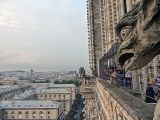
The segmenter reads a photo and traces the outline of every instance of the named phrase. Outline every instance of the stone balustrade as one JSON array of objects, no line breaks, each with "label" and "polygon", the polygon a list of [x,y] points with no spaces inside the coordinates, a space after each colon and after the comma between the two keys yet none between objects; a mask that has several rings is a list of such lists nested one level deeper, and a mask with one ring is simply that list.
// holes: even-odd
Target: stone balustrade
[{"label": "stone balustrade", "polygon": [[[148,104],[143,101],[138,99],[130,94],[126,92],[121,89],[114,86],[99,78],[98,78],[93,79],[92,77],[92,79],[95,84],[95,86],[91,88],[91,86],[89,89],[84,87],[85,84],[83,84],[82,85],[83,90],[82,92],[83,96],[85,99],[85,108],[83,109],[85,113],[85,117],[86,116],[84,120],[152,120],[154,116],[154,112],[155,106],[157,104]],[[85,79],[83,79],[83,82],[85,83]],[[85,91],[86,89],[86,93]]]}]

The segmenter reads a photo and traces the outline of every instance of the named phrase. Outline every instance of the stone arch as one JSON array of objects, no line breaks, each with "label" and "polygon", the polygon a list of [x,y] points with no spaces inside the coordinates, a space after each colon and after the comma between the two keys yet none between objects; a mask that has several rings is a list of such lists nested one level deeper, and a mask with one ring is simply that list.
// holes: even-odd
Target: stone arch
[{"label": "stone arch", "polygon": [[43,118],[43,112],[41,110],[39,113],[39,118]]},{"label": "stone arch", "polygon": [[27,110],[25,113],[25,118],[28,118],[29,114]]},{"label": "stone arch", "polygon": [[51,115],[50,111],[47,111],[46,114],[48,120],[50,117],[50,113]]},{"label": "stone arch", "polygon": [[11,118],[14,118],[15,114],[15,112],[13,110],[11,113]]},{"label": "stone arch", "polygon": [[20,110],[18,113],[18,118],[22,118],[22,112]]},{"label": "stone arch", "polygon": [[32,113],[32,118],[36,118],[36,112],[34,110]]},{"label": "stone arch", "polygon": [[8,112],[6,110],[4,113],[4,118],[8,118]]}]

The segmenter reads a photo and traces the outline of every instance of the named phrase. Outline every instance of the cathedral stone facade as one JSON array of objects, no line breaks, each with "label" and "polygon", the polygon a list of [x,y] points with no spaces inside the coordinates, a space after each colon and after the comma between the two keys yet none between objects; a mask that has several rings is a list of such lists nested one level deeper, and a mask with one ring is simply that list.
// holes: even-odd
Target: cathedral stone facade
[{"label": "cathedral stone facade", "polygon": [[[118,44],[121,43],[115,32],[115,27],[116,25],[126,12],[130,11],[135,4],[142,0],[88,0],[87,3],[87,9],[88,29],[88,36],[89,56],[89,62],[90,68],[92,72],[95,76],[100,76],[100,69],[99,60],[103,58],[109,51],[113,52],[112,57],[108,58],[109,59],[102,64],[106,65],[112,65],[116,62],[118,64],[115,57],[116,55],[115,51],[119,48],[118,47],[114,47],[114,44]],[[147,82],[147,79],[150,79],[150,81],[154,80],[154,78],[157,73],[157,67],[160,63],[159,64],[160,58],[159,54],[146,66],[139,70],[134,71],[132,72],[133,82],[133,87],[134,91],[141,93],[141,94],[144,99],[145,95],[145,91]]]},{"label": "cathedral stone facade", "polygon": [[[101,67],[109,66],[109,65],[113,66],[114,63],[118,64],[116,57],[117,53],[119,50],[119,44],[123,50],[122,42],[116,34],[115,29],[116,25],[122,22],[123,16],[132,13],[134,9],[139,5],[141,5],[141,8],[138,9],[138,12],[150,7],[150,3],[152,3],[151,7],[156,6],[158,11],[160,3],[159,0],[87,0],[87,5],[88,27],[88,32],[89,54],[90,68],[92,72],[91,76],[83,76],[81,79],[82,82],[81,91],[85,99],[84,104],[85,102],[84,110],[83,108],[85,120],[152,120],[154,117],[154,120],[159,120],[159,107],[160,101],[157,105],[155,104],[149,104],[145,103],[143,98],[145,98],[146,87],[147,83],[153,81],[157,73],[157,66],[160,66],[160,55],[155,56],[154,59],[142,68],[138,70],[132,71],[132,81],[133,87],[131,90],[130,94],[118,87],[113,85],[106,81],[100,78],[101,72]],[[156,10],[151,10],[149,9],[147,13],[153,12],[153,14]],[[122,27],[129,25],[126,23],[129,21],[126,21],[122,24],[126,24]],[[134,95],[142,95],[137,98]],[[153,19],[157,17],[156,15]],[[139,35],[140,33],[135,34]],[[142,7],[143,5],[146,7]],[[133,60],[131,57],[131,61]],[[141,14],[142,15],[144,10]],[[136,14],[130,14],[135,15]],[[143,62],[143,60],[140,61]]]},{"label": "cathedral stone facade", "polygon": [[[128,11],[135,5],[138,0],[88,0],[87,3],[87,10],[88,28],[88,36],[89,54],[89,62],[91,70],[94,71],[95,69],[95,72],[98,76],[98,64],[100,59],[109,51],[113,44],[119,42],[119,38],[116,36],[115,31],[115,26],[117,23],[127,11]],[[113,60],[111,61],[116,61],[114,60]]]}]

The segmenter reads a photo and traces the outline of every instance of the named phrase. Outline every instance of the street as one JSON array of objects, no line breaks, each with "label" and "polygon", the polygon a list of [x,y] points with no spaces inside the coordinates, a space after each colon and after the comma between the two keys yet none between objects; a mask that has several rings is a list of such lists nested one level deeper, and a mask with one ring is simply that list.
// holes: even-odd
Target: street
[{"label": "street", "polygon": [[82,98],[79,105],[79,108],[76,110],[78,111],[75,116],[76,116],[76,119],[74,120],[79,120],[81,111],[82,111]]}]

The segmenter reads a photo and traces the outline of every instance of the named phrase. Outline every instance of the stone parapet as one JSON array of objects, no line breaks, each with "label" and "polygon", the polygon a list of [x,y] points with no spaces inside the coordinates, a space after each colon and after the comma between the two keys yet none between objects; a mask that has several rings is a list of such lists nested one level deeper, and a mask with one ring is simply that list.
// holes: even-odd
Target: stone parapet
[{"label": "stone parapet", "polygon": [[105,107],[108,112],[109,113],[104,113],[110,115],[108,116],[107,117],[114,120],[122,120],[120,119],[129,120],[152,120],[154,116],[154,114],[155,104],[148,104],[140,100],[126,92],[122,90],[121,89],[114,86],[99,78],[97,78],[96,81],[96,88],[99,93],[101,97],[100,97],[96,99],[101,99],[101,105],[105,106]]}]

